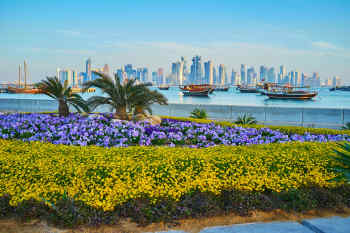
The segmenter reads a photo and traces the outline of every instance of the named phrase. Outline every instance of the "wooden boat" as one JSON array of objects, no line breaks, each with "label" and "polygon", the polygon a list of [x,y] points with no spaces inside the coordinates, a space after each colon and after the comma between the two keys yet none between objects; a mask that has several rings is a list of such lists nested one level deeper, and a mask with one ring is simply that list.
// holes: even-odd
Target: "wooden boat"
[{"label": "wooden boat", "polygon": [[210,94],[213,93],[214,89],[215,91],[215,87],[214,85],[206,84],[191,84],[193,85],[189,85],[179,86],[179,88],[183,91],[204,91],[208,90],[209,95]]},{"label": "wooden boat", "polygon": [[259,92],[257,88],[253,87],[240,87],[239,90],[241,93],[257,93]]},{"label": "wooden boat", "polygon": [[36,88],[19,88],[8,86],[8,93],[21,94],[40,94],[44,92],[40,89]]},{"label": "wooden boat", "polygon": [[281,92],[277,93],[271,92],[267,92],[266,94],[269,98],[274,99],[293,99],[302,100],[311,99],[317,96],[318,92],[297,91],[293,91],[289,92]]},{"label": "wooden boat", "polygon": [[214,90],[217,91],[228,91],[230,87],[228,86],[216,86]]},{"label": "wooden boat", "polygon": [[210,89],[206,89],[204,90],[183,90],[182,92],[184,96],[195,96],[208,97],[209,93],[210,93]]},{"label": "wooden boat", "polygon": [[335,87],[328,89],[331,91],[338,91],[336,90],[343,91],[350,91],[350,86],[341,86],[339,87]]}]

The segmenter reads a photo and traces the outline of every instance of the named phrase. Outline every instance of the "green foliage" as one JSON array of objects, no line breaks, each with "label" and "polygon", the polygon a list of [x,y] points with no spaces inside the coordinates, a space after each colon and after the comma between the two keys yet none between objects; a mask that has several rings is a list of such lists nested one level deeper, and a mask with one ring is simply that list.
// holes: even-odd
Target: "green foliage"
[{"label": "green foliage", "polygon": [[350,182],[350,144],[348,143],[339,144],[341,143],[338,144],[339,147],[333,151],[336,152],[337,156],[331,156],[332,159],[336,161],[337,161],[338,164],[337,165],[333,167],[334,171],[335,171],[341,174],[335,179],[338,180],[344,178],[348,180],[349,184]]},{"label": "green foliage", "polygon": [[68,105],[72,105],[79,113],[82,110],[88,113],[90,110],[86,102],[79,94],[73,93],[71,87],[68,87],[68,83],[66,80],[62,86],[62,84],[57,77],[47,77],[46,80],[43,80],[35,84],[36,87],[43,91],[44,94],[58,101],[59,105],[58,110],[60,116],[68,116],[69,112],[69,108]]},{"label": "green foliage", "polygon": [[195,108],[191,113],[190,117],[192,118],[199,119],[207,119],[207,117],[208,117],[206,112],[205,109],[203,109]]},{"label": "green foliage", "polygon": [[256,118],[249,114],[242,114],[244,115],[240,115],[235,122],[236,124],[245,125],[250,125],[255,124],[257,123]]},{"label": "green foliage", "polygon": [[345,123],[345,125],[341,128],[344,130],[350,130],[350,122],[349,122]]},{"label": "green foliage", "polygon": [[160,93],[156,91],[152,91],[144,84],[137,84],[135,79],[129,79],[122,83],[119,77],[115,73],[114,79],[105,74],[97,72],[93,72],[97,75],[101,77],[99,78],[88,82],[84,84],[84,91],[88,90],[89,88],[94,87],[101,89],[106,96],[94,96],[89,98],[88,102],[89,106],[93,109],[101,105],[108,105],[117,112],[115,112],[116,117],[125,120],[130,118],[129,113],[137,114],[139,113],[143,113],[146,111],[152,113],[150,106],[154,103],[167,104],[167,99]]}]

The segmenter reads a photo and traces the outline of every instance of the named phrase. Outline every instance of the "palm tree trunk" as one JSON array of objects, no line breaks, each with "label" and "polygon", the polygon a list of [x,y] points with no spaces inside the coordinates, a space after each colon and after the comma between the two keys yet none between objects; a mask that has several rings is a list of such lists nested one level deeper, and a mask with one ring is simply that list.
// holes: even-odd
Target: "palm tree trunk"
[{"label": "palm tree trunk", "polygon": [[59,100],[59,107],[58,112],[59,110],[59,116],[62,116],[67,117],[69,114],[69,108],[67,104],[64,100]]},{"label": "palm tree trunk", "polygon": [[126,110],[126,106],[122,106],[124,107],[118,107],[120,108],[116,109],[115,117],[120,119],[121,120],[128,120],[128,116]]},{"label": "palm tree trunk", "polygon": [[140,114],[144,114],[144,110],[143,107],[139,106],[135,106],[135,114],[134,112],[135,115]]}]

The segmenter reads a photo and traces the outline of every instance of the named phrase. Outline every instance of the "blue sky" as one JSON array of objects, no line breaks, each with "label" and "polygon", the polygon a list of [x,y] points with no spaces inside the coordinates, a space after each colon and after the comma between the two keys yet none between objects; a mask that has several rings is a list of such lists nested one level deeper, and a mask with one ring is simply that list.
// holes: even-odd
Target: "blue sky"
[{"label": "blue sky", "polygon": [[350,83],[350,13],[350,1],[330,0],[283,0],[208,1],[204,0],[184,1],[98,1],[80,0],[70,1],[62,0],[41,1],[0,0],[0,81],[17,80],[18,64],[27,59],[31,81],[38,81],[48,75],[54,75],[57,67],[75,69],[81,72],[84,68],[84,62],[88,57],[92,57],[93,67],[100,67],[107,62],[113,70],[124,64],[131,63],[137,66],[146,66],[152,70],[161,67],[169,71],[171,63],[183,56],[189,61],[193,55],[200,54],[205,60],[210,59],[216,64],[225,64],[228,70],[239,69],[241,63],[257,67],[262,64],[277,67],[283,63],[288,70],[295,69],[309,74],[314,71],[319,72],[322,78],[338,75]]}]

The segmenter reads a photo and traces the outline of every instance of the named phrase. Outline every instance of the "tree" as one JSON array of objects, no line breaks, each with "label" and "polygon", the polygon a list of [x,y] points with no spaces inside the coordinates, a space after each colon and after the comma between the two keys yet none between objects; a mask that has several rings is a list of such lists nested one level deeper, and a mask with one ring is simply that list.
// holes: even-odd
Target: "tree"
[{"label": "tree", "polygon": [[88,88],[95,87],[101,89],[103,93],[107,95],[106,97],[102,96],[94,96],[88,99],[88,103],[91,108],[94,109],[101,105],[110,105],[115,111],[115,118],[118,118],[122,120],[130,120],[128,113],[138,114],[139,113],[144,113],[146,109],[148,112],[152,113],[150,106],[152,103],[167,104],[167,100],[160,92],[154,91],[149,90],[145,84],[136,84],[136,81],[133,79],[127,80],[122,84],[119,77],[115,74],[114,79],[107,75],[99,72],[93,72],[100,77],[99,78],[88,82],[84,84],[84,90],[87,90]]},{"label": "tree", "polygon": [[57,77],[47,77],[46,79],[39,82],[34,85],[39,89],[46,95],[58,101],[59,106],[58,111],[60,116],[69,116],[69,105],[72,105],[79,113],[82,110],[88,113],[90,110],[86,102],[79,94],[73,93],[71,87],[68,87],[68,83],[66,80],[62,86],[62,84]]}]

